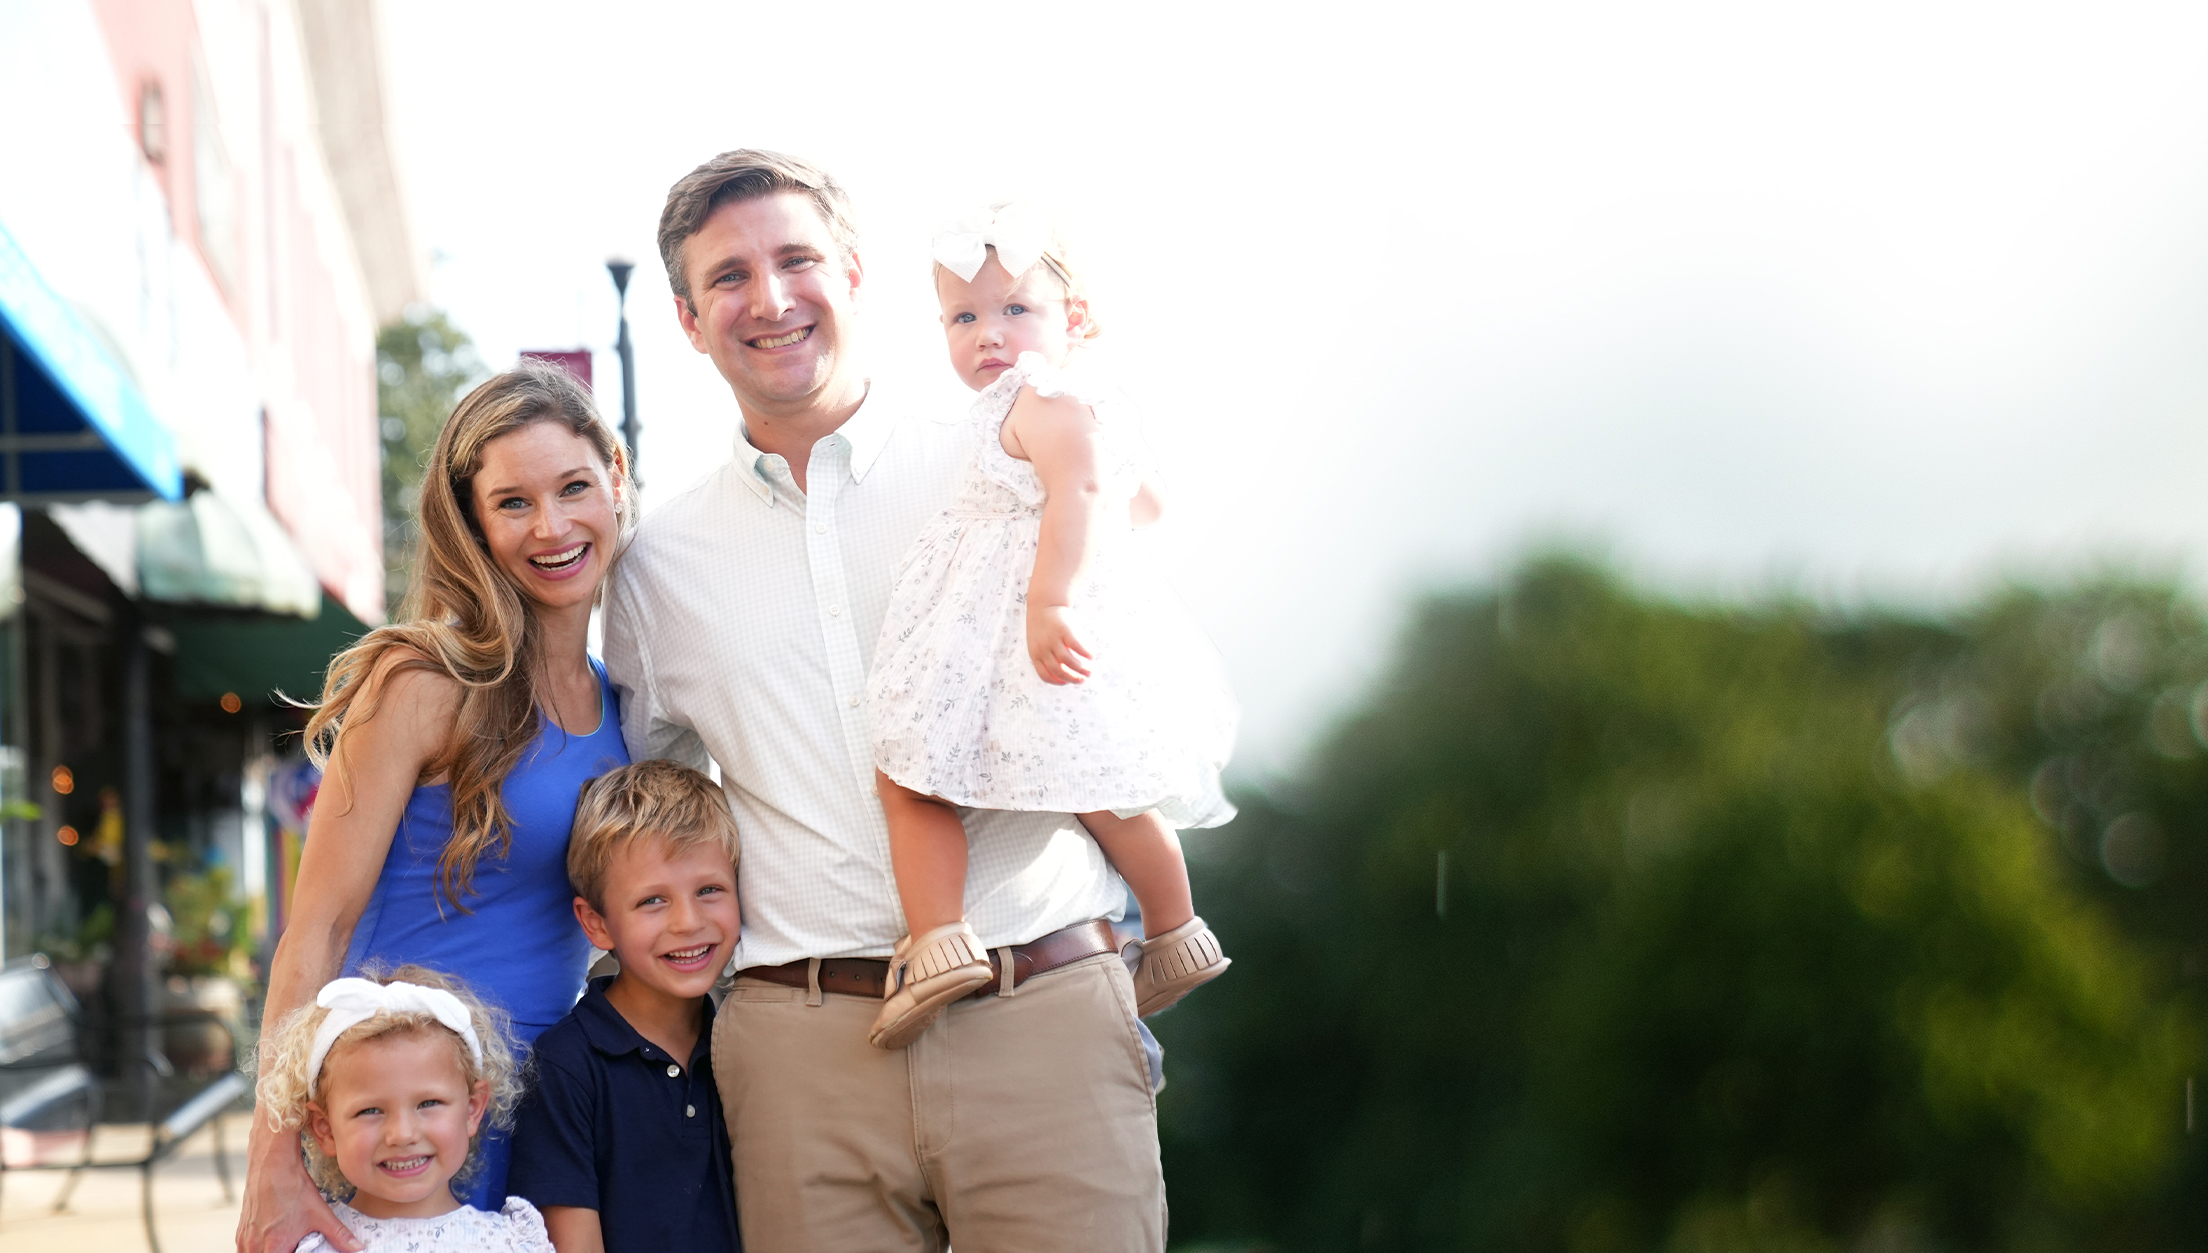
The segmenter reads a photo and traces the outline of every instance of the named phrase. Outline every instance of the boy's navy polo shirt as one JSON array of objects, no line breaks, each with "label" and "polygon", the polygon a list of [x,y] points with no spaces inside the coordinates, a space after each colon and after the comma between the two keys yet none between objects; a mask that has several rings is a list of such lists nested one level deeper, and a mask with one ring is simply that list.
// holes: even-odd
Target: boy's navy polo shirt
[{"label": "boy's navy polo shirt", "polygon": [[572,1206],[597,1210],[606,1253],[713,1253],[740,1250],[731,1167],[731,1152],[709,1059],[714,1010],[707,997],[703,1027],[687,1069],[638,1033],[604,996],[610,976],[592,980],[573,1011],[539,1037],[533,1049],[531,1082],[517,1113],[508,1189],[537,1207]]}]

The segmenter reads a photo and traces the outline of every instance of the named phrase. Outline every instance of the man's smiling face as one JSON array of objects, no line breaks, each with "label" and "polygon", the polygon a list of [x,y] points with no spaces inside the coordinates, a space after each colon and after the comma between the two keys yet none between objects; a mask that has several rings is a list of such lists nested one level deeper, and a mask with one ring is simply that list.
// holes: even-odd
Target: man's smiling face
[{"label": "man's smiling face", "polygon": [[695,348],[710,356],[747,411],[767,417],[797,416],[816,406],[840,404],[850,386],[853,311],[863,272],[856,256],[844,257],[811,199],[800,193],[776,193],[722,205],[683,246],[684,269],[692,294],[689,301],[676,297],[678,317]]}]

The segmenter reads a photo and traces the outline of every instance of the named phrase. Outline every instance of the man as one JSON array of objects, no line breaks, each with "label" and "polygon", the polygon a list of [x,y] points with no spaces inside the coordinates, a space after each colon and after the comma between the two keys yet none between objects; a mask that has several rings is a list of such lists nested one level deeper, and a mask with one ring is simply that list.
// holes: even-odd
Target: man
[{"label": "man", "polygon": [[728,382],[741,414],[733,461],[649,518],[621,560],[608,604],[605,648],[632,754],[717,762],[743,834],[741,975],[715,1024],[713,1060],[733,1141],[741,1229],[749,1253],[958,1249],[960,1253],[1163,1249],[1165,1214],[1150,1080],[1128,976],[1101,921],[1121,907],[1123,886],[1069,814],[973,813],[967,913],[1002,974],[897,1053],[866,1043],[893,943],[904,933],[874,779],[863,686],[898,561],[923,522],[948,501],[968,451],[956,427],[936,421],[864,366],[856,321],[864,274],[847,196],[827,174],[791,157],[745,149],[716,156],[673,186],[660,223],[660,244],[682,329]]}]

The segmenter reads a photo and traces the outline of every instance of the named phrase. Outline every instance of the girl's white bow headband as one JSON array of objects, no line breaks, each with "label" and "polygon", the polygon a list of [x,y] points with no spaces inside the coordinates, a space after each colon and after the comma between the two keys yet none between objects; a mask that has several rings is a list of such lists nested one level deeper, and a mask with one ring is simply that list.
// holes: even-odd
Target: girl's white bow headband
[{"label": "girl's white bow headband", "polygon": [[1052,233],[1048,217],[1033,207],[1017,201],[996,209],[980,208],[934,235],[930,251],[935,261],[967,282],[971,282],[987,260],[987,248],[995,246],[1001,265],[1016,280],[1041,260],[1050,247]]},{"label": "girl's white bow headband", "polygon": [[482,1060],[482,1048],[467,1007],[449,991],[403,982],[380,984],[362,978],[341,978],[322,987],[316,1003],[329,1011],[315,1032],[308,1060],[307,1078],[310,1086],[319,1075],[331,1047],[345,1031],[382,1013],[425,1013],[460,1036],[479,1066]]}]

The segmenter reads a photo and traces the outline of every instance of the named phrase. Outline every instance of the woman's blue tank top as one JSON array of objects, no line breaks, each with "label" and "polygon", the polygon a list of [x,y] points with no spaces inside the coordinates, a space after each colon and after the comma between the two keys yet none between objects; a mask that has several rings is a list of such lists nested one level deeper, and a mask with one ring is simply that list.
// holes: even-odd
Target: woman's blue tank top
[{"label": "woman's blue tank top", "polygon": [[[355,929],[343,968],[347,976],[371,962],[387,967],[417,963],[451,975],[510,1014],[518,1044],[526,1051],[538,1035],[569,1012],[583,989],[592,948],[574,916],[565,856],[582,785],[629,760],[620,731],[618,700],[598,659],[591,659],[601,690],[600,720],[590,734],[569,734],[548,719],[503,783],[502,797],[512,821],[510,854],[502,859],[487,855],[477,864],[464,914],[439,894],[438,861],[452,834],[451,795],[446,784],[419,786],[413,791],[368,904]],[[504,1201],[507,1148],[503,1134],[484,1136],[484,1170],[475,1177],[468,1202],[495,1212]]]},{"label": "woman's blue tank top", "polygon": [[503,783],[502,797],[513,823],[511,852],[503,859],[487,855],[478,863],[463,913],[439,894],[438,860],[452,835],[451,794],[444,783],[414,789],[367,907],[355,929],[344,966],[349,975],[366,963],[427,965],[464,981],[479,995],[505,1009],[525,1043],[569,1012],[583,987],[591,947],[574,916],[565,856],[580,789],[586,782],[629,760],[620,732],[617,699],[600,662],[591,659],[601,689],[601,717],[590,734],[568,734],[549,719]]}]

